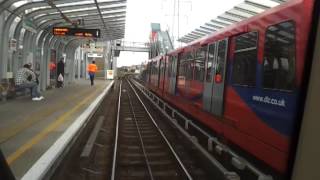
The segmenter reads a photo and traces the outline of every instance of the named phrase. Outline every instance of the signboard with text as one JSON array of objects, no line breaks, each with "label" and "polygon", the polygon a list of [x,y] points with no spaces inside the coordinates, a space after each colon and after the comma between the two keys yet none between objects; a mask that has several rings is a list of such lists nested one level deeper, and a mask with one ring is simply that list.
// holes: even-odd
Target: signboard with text
[{"label": "signboard with text", "polygon": [[114,77],[113,70],[107,70],[107,79],[111,80],[115,78]]},{"label": "signboard with text", "polygon": [[104,56],[102,54],[92,53],[88,53],[87,56],[90,57],[98,58],[102,58]]},{"label": "signboard with text", "polygon": [[83,37],[96,38],[100,38],[101,35],[100,30],[101,29],[85,29],[77,28],[59,27],[54,27],[53,30],[53,34],[56,36],[74,36]]}]

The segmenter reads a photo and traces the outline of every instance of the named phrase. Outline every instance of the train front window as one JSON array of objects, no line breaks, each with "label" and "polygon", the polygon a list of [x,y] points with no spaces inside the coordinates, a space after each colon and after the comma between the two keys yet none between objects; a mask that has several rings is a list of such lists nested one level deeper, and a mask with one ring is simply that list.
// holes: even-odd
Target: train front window
[{"label": "train front window", "polygon": [[263,71],[263,87],[268,89],[287,90],[291,90],[294,88],[295,72],[295,26],[292,21],[288,21],[275,25],[271,26],[267,29],[266,33],[264,54]]},{"label": "train front window", "polygon": [[232,78],[233,84],[238,85],[251,86],[255,86],[256,82],[256,75],[257,53],[257,45],[258,33],[256,32],[250,32],[239,36],[235,38],[235,49],[233,67],[233,71]]}]

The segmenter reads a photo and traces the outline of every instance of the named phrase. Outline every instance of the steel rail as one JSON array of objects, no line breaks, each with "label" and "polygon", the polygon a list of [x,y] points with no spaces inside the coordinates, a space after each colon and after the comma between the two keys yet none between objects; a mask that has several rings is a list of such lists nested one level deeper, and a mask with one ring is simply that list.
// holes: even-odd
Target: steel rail
[{"label": "steel rail", "polygon": [[144,156],[148,170],[148,172],[150,176],[151,180],[154,180],[153,174],[151,168],[150,164],[146,151],[144,143],[142,137],[141,133],[141,129],[140,129],[137,121],[135,112],[134,111],[132,101],[130,96],[128,92],[127,95],[129,99],[130,107],[130,108],[133,115],[134,120],[137,130],[139,137],[139,138],[141,145]]},{"label": "steel rail", "polygon": [[150,118],[152,122],[167,144],[171,151],[174,156],[178,162],[180,166],[183,170],[183,171],[188,178],[190,180],[194,179],[192,177],[185,166],[181,160],[178,155],[173,148],[171,144],[164,134],[163,132],[157,124],[151,114],[148,110],[145,105],[142,101],[140,97],[137,93],[133,86],[132,85],[128,79],[127,81],[128,83],[137,97],[140,102]]},{"label": "steel rail", "polygon": [[117,116],[116,129],[115,142],[113,156],[112,169],[111,180],[114,180],[115,178],[115,172],[117,156],[118,141],[119,127],[120,110],[121,90],[122,92],[122,81],[121,81],[119,90],[118,105]]}]

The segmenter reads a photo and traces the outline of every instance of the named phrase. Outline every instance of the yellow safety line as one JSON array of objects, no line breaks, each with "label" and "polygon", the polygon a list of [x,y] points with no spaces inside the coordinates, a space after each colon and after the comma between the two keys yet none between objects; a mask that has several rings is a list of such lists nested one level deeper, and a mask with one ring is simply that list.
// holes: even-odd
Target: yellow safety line
[{"label": "yellow safety line", "polygon": [[57,120],[52,123],[45,129],[35,136],[33,138],[23,145],[16,151],[8,156],[7,161],[10,166],[14,161],[15,161],[22,155],[36,144],[48,136],[48,134],[55,130],[62,124],[66,121],[67,118],[75,112],[88,101],[94,96],[95,96],[98,89],[96,89],[94,93],[82,100],[82,101],[69,111],[60,116]]},{"label": "yellow safety line", "polygon": [[90,91],[90,89],[85,91],[80,94],[77,94],[66,99],[66,100],[56,104],[56,105],[49,108],[45,110],[41,109],[41,112],[36,112],[24,120],[20,123],[16,124],[16,126],[2,130],[1,129],[0,136],[0,143],[2,143],[6,141],[8,139],[14,136],[20,132],[21,131],[31,126],[32,125],[45,117],[47,117],[56,112],[57,110],[62,109],[63,106],[65,106],[71,102],[75,99],[82,96]]}]

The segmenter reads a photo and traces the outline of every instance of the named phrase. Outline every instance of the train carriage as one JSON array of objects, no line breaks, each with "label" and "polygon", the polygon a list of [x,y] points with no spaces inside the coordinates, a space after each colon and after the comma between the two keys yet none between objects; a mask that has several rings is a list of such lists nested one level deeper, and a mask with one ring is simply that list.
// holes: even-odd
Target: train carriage
[{"label": "train carriage", "polygon": [[304,71],[305,60],[308,43],[314,0],[291,0],[279,6],[239,23],[230,26],[203,39],[171,52],[165,57],[159,57],[149,63],[158,62],[160,81],[156,82],[155,74],[150,74],[151,80],[148,86],[168,101],[210,128],[222,138],[234,144],[268,165],[278,172],[285,173],[288,167],[288,159],[291,151],[290,147],[293,136],[297,129],[297,115]]}]

